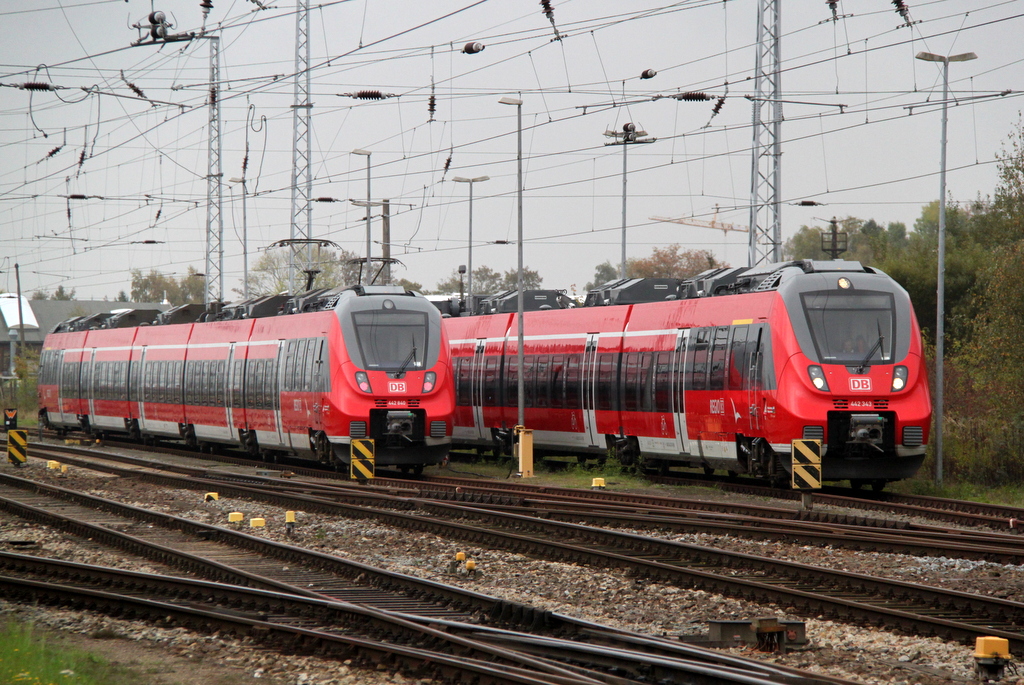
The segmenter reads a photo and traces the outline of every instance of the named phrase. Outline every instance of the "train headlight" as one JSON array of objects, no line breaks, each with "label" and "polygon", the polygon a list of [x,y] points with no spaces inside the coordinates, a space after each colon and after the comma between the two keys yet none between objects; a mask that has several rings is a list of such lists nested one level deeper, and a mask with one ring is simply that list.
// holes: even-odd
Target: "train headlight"
[{"label": "train headlight", "polygon": [[893,374],[891,390],[894,392],[904,389],[907,383],[908,371],[907,367],[903,366],[895,366]]},{"label": "train headlight", "polygon": [[362,371],[360,371],[355,373],[355,378],[359,389],[366,393],[372,393],[372,388],[369,381],[367,373]]},{"label": "train headlight", "polygon": [[427,393],[433,390],[436,384],[436,373],[431,371],[425,373],[424,376],[422,390],[423,393]]},{"label": "train headlight", "polygon": [[813,385],[818,389],[824,391],[830,391],[821,366],[815,365],[810,365],[808,368],[808,374]]}]

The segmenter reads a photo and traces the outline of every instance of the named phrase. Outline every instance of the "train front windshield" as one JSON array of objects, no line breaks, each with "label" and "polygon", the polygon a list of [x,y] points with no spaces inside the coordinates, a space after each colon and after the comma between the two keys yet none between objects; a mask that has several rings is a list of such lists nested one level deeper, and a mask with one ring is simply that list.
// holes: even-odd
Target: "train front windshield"
[{"label": "train front windshield", "polygon": [[352,311],[352,320],[364,368],[368,370],[398,371],[423,369],[426,365],[430,340],[428,316],[425,312],[391,309]]},{"label": "train front windshield", "polygon": [[801,293],[801,297],[804,311],[817,352],[817,357],[822,363],[852,365],[893,363],[895,312],[894,299],[891,293],[866,291],[840,292],[831,290]]}]

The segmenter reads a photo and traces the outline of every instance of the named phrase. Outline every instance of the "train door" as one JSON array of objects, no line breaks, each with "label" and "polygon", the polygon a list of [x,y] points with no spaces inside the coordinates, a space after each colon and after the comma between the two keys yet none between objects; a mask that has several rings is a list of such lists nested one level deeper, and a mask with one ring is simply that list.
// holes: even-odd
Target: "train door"
[{"label": "train door", "polygon": [[473,420],[473,429],[470,439],[479,440],[489,440],[491,431],[485,426],[483,414],[485,373],[485,354],[486,342],[483,338],[477,341],[472,359],[464,359],[463,364],[469,364],[470,382],[470,402]]},{"label": "train door", "polygon": [[671,370],[671,387],[672,411],[674,416],[676,437],[676,449],[681,454],[690,454],[690,447],[685,410],[685,354],[689,333],[689,329],[682,329],[678,331],[672,359]]},{"label": "train door", "polygon": [[145,366],[146,362],[148,347],[142,346],[138,358],[132,360],[133,372],[132,392],[137,399],[137,417],[141,432],[146,432],[147,428],[146,394],[147,386],[147,378]]},{"label": "train door", "polygon": [[308,424],[313,430],[318,431],[323,429],[322,414],[322,408],[325,402],[326,379],[328,371],[326,338],[318,337],[311,340],[312,349],[310,355],[312,361],[311,382],[310,386],[313,393],[312,406],[308,407]]},{"label": "train door", "polygon": [[760,433],[762,428],[762,397],[764,396],[762,378],[762,372],[764,361],[765,342],[762,337],[766,335],[766,327],[762,325],[752,326],[749,334],[747,350],[748,356],[747,398],[750,430],[755,435]]},{"label": "train door", "polygon": [[96,395],[94,383],[96,364],[96,348],[88,348],[83,352],[82,359],[83,363],[82,368],[82,410],[86,416],[86,421],[91,425],[95,425],[96,410],[95,405],[95,399]]},{"label": "train door", "polygon": [[230,343],[227,359],[225,398],[228,427],[231,432],[232,436],[236,436],[238,427],[244,427],[244,419],[241,408],[242,404],[242,386],[244,375],[243,371],[244,367],[243,355],[239,354],[237,343]]},{"label": "train door", "polygon": [[581,371],[583,407],[583,431],[589,446],[599,446],[604,443],[599,441],[599,436],[597,430],[597,397],[599,382],[599,361],[597,352],[599,334],[589,332],[586,339]]}]

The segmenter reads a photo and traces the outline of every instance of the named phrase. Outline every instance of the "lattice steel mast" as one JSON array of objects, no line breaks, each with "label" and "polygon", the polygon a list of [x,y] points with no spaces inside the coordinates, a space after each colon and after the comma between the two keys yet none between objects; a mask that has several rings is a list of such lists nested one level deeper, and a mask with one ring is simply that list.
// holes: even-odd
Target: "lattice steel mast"
[{"label": "lattice steel mast", "polygon": [[[759,0],[755,71],[755,84],[753,97],[751,193],[749,247],[748,266],[781,261],[781,124],[782,120],[781,85],[780,0]],[[765,105],[770,105],[771,118],[766,121],[763,116]]]},{"label": "lattice steel mast", "polygon": [[[295,82],[293,112],[293,142],[291,200],[291,225],[290,236],[292,240],[312,239],[312,224],[311,127],[310,74],[309,21],[308,0],[298,0],[296,18]],[[290,247],[289,272],[289,290],[295,293],[295,273],[299,271],[312,269],[310,244],[292,243]]]},{"label": "lattice steel mast", "polygon": [[220,53],[219,36],[206,35],[210,48],[210,68],[207,205],[205,272],[204,304],[223,301],[224,291],[223,256],[222,176],[221,113],[219,98],[219,69]]}]

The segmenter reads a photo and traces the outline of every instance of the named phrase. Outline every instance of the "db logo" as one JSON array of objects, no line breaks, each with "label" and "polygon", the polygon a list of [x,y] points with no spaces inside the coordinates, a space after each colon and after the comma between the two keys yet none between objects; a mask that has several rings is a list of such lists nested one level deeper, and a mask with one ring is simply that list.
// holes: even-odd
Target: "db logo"
[{"label": "db logo", "polygon": [[388,382],[388,389],[389,393],[406,393],[406,384],[403,382]]},{"label": "db logo", "polygon": [[871,379],[867,377],[859,378],[851,377],[849,381],[850,392],[869,392],[872,390],[871,383]]}]

